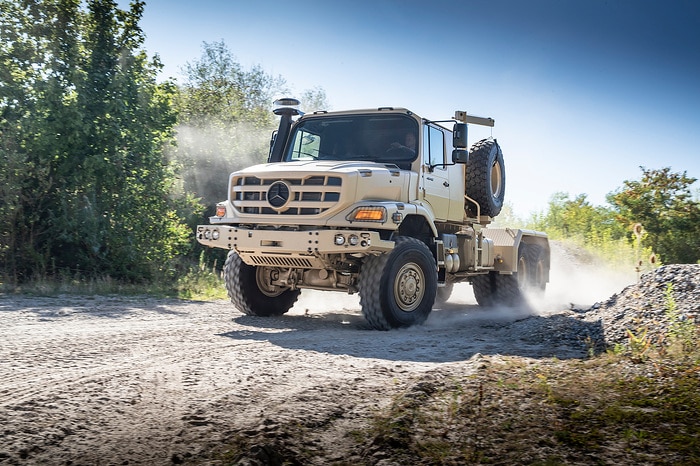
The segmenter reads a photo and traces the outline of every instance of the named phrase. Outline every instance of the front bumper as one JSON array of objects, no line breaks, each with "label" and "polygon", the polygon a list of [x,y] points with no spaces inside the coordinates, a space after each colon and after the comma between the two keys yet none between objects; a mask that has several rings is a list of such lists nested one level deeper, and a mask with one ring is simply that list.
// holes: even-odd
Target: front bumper
[{"label": "front bumper", "polygon": [[330,254],[373,254],[382,253],[393,249],[395,242],[382,240],[378,232],[369,230],[323,229],[300,231],[247,229],[229,225],[198,225],[196,235],[197,241],[206,246],[234,250],[250,265],[272,265],[307,268],[325,268],[323,257]]}]

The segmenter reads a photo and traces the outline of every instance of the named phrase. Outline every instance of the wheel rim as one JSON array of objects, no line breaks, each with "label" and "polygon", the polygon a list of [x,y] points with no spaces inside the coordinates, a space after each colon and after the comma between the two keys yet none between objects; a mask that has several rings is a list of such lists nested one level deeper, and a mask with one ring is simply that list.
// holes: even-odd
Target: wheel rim
[{"label": "wheel rim", "polygon": [[269,297],[276,297],[282,294],[286,289],[286,287],[282,287],[272,284],[272,278],[273,274],[277,273],[277,270],[269,267],[256,267],[256,280],[259,290],[265,295]]},{"label": "wheel rim", "polygon": [[425,291],[424,288],[425,278],[422,270],[416,263],[409,263],[402,266],[397,275],[394,284],[394,297],[397,304],[400,309],[405,312],[412,312],[420,305]]},{"label": "wheel rim", "polygon": [[497,198],[500,196],[502,188],[502,169],[501,165],[498,161],[494,161],[491,171],[491,194],[493,198]]}]

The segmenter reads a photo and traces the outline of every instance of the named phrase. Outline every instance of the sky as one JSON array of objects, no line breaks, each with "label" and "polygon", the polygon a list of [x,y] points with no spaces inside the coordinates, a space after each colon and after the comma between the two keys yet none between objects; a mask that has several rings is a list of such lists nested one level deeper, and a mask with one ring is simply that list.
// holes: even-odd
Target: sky
[{"label": "sky", "polygon": [[[245,69],[258,65],[269,74],[283,76],[295,97],[308,89],[322,87],[333,110],[394,106],[407,108],[427,119],[448,119],[458,110],[495,119],[494,129],[470,125],[470,144],[484,137],[495,136],[504,152],[506,175],[506,201],[521,218],[546,210],[553,193],[584,194],[593,205],[606,205],[606,195],[622,187],[625,180],[640,180],[642,166],[649,169],[669,168],[700,179],[700,2],[693,0],[371,0],[197,0],[147,0],[141,23],[149,56],[157,53],[164,65],[162,76],[183,80],[182,66],[201,57],[203,43],[224,42]],[[128,1],[119,0],[120,7],[126,8]],[[700,181],[692,186],[699,193]]]}]

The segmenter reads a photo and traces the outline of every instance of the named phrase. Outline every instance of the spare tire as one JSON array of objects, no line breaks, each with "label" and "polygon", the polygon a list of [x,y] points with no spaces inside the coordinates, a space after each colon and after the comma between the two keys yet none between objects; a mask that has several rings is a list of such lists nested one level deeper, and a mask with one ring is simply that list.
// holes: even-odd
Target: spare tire
[{"label": "spare tire", "polygon": [[[480,215],[494,217],[499,214],[503,206],[505,194],[505,170],[502,151],[496,140],[489,138],[477,142],[471,147],[466,168],[466,195],[475,201],[480,205]],[[471,214],[476,215],[476,210],[469,206]]]}]

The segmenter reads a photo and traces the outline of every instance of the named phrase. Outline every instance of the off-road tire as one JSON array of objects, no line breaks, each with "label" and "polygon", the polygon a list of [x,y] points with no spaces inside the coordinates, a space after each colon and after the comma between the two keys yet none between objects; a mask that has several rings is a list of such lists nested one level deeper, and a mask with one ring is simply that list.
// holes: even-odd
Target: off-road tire
[{"label": "off-road tire", "polygon": [[372,328],[379,330],[407,327],[423,323],[431,312],[435,299],[437,287],[437,270],[434,257],[425,243],[417,239],[409,237],[397,237],[394,249],[388,253],[375,256],[368,256],[363,263],[359,278],[360,303],[364,317]]},{"label": "off-road tire", "polygon": [[297,300],[300,294],[300,290],[293,290],[274,286],[264,290],[260,288],[264,285],[262,276],[267,269],[245,264],[237,253],[230,251],[224,266],[224,280],[228,295],[236,308],[246,315],[268,317],[281,315],[287,312]]},{"label": "off-road tire", "polygon": [[473,291],[478,304],[483,307],[494,307],[498,306],[515,307],[523,305],[525,301],[524,294],[525,290],[529,287],[529,276],[527,272],[527,259],[526,257],[527,245],[521,244],[518,251],[518,271],[510,275],[493,272],[483,275],[473,276],[472,281]]},{"label": "off-road tire", "polygon": [[[494,217],[499,214],[503,206],[505,195],[505,169],[502,151],[496,140],[488,138],[477,142],[471,147],[468,161],[466,167],[466,195],[475,201],[480,205],[480,215]],[[473,206],[468,205],[471,215],[477,215]]]},{"label": "off-road tire", "polygon": [[526,260],[528,264],[528,283],[531,290],[537,293],[541,293],[545,291],[546,286],[545,269],[546,271],[545,256],[545,251],[543,247],[539,245],[531,244],[527,246],[525,253]]},{"label": "off-road tire", "polygon": [[495,305],[494,290],[495,286],[493,283],[493,278],[496,274],[494,271],[486,274],[472,277],[472,287],[475,298],[478,304],[483,307],[491,307]]},{"label": "off-road tire", "polygon": [[446,283],[444,287],[438,287],[436,294],[436,302],[440,304],[447,302],[451,296],[454,288],[454,283]]},{"label": "off-road tire", "polygon": [[472,282],[475,297],[479,305],[483,307],[495,307],[499,306],[512,307],[521,306],[524,302],[523,290],[519,286],[517,275],[503,275],[496,272],[490,272],[490,273],[473,277]]}]

